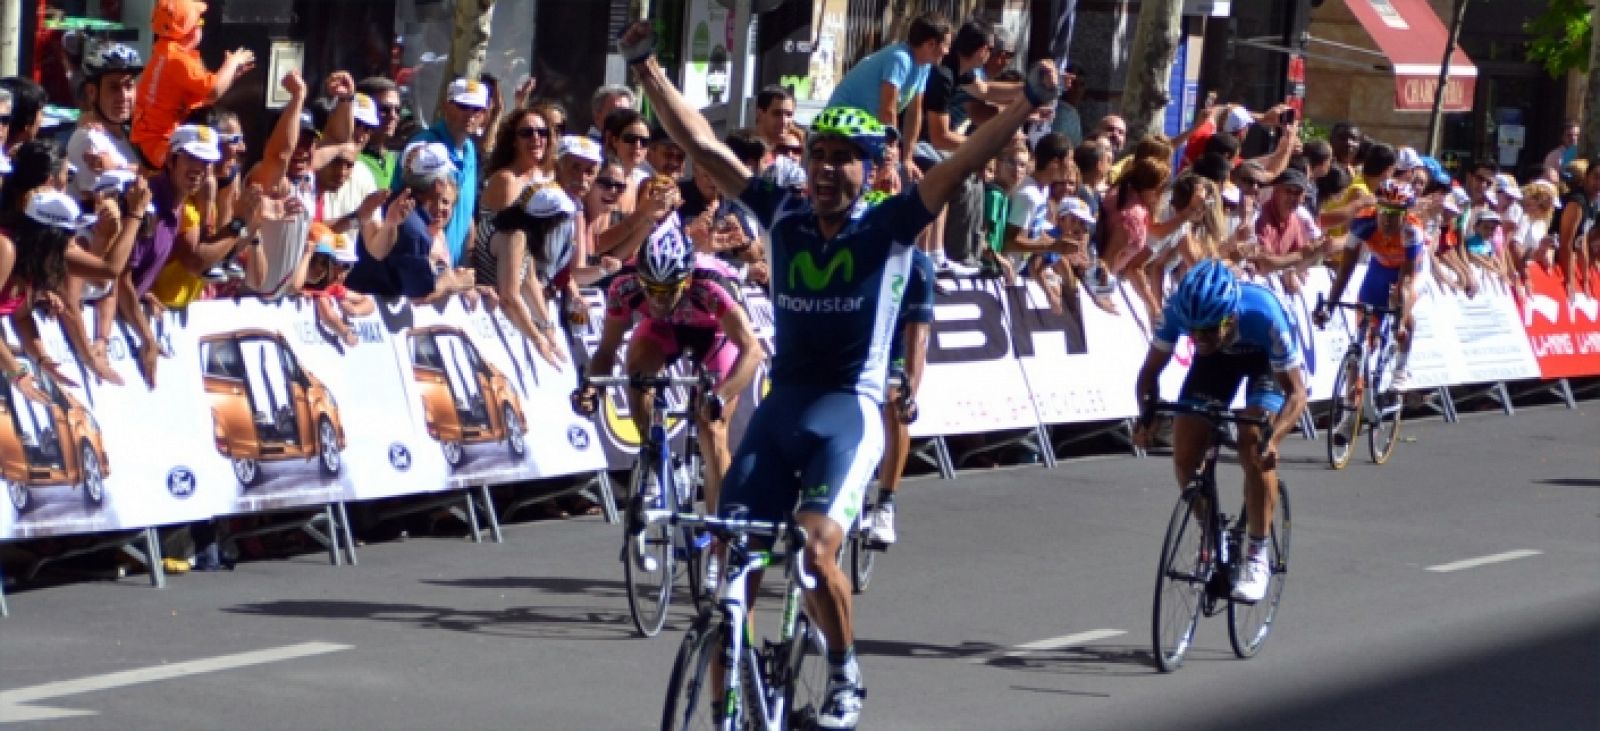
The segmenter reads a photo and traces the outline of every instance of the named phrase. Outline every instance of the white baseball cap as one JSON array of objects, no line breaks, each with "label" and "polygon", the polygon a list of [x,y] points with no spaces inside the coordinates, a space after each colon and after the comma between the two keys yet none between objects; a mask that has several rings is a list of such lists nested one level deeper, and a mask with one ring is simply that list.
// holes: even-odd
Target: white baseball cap
[{"label": "white baseball cap", "polygon": [[576,205],[560,186],[548,185],[539,188],[529,197],[523,208],[528,215],[538,218],[546,218],[561,215],[573,215],[576,211]]},{"label": "white baseball cap", "polygon": [[449,87],[448,94],[451,102],[460,105],[477,109],[487,109],[490,103],[488,86],[478,81],[463,78],[459,78],[452,82]]},{"label": "white baseball cap", "polygon": [[1086,202],[1076,197],[1069,197],[1062,201],[1058,215],[1070,215],[1091,226],[1095,223],[1095,217]]},{"label": "white baseball cap", "polygon": [[138,176],[133,171],[122,169],[109,169],[99,175],[95,180],[91,190],[96,193],[102,193],[111,189],[121,191],[137,180]]},{"label": "white baseball cap", "polygon": [[1523,194],[1516,180],[1512,175],[1505,173],[1497,174],[1496,180],[1497,184],[1496,189],[1499,192],[1504,194],[1515,201],[1521,201],[1523,198]]},{"label": "white baseball cap", "polygon": [[365,94],[357,93],[352,101],[354,118],[358,124],[368,127],[377,127],[381,125],[378,112],[377,105],[371,97]]},{"label": "white baseball cap", "polygon": [[184,125],[177,128],[170,137],[169,151],[181,151],[203,162],[214,163],[221,159],[217,133],[210,127],[198,125]]},{"label": "white baseball cap", "polygon": [[405,171],[409,176],[426,181],[431,181],[447,176],[452,176],[458,171],[451,159],[448,150],[442,143],[419,143],[410,144],[404,151]]},{"label": "white baseball cap", "polygon": [[36,222],[74,232],[78,230],[81,212],[78,204],[65,194],[51,189],[42,189],[35,192],[29,197],[24,213]]},{"label": "white baseball cap", "polygon": [[1396,170],[1402,172],[1410,171],[1424,165],[1421,157],[1415,149],[1411,147],[1401,147],[1397,152],[1395,167]]},{"label": "white baseball cap", "polygon": [[1231,106],[1224,121],[1224,131],[1230,134],[1236,134],[1254,123],[1254,119],[1249,110],[1242,106]]},{"label": "white baseball cap", "polygon": [[601,151],[597,143],[585,136],[571,135],[562,136],[558,149],[558,157],[573,156],[599,165],[602,161]]}]

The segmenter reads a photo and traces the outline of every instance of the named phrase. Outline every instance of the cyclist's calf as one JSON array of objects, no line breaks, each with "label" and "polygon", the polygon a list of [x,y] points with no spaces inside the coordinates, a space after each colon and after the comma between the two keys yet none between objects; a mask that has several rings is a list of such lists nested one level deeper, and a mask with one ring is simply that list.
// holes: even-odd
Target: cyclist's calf
[{"label": "cyclist's calf", "polygon": [[852,588],[848,578],[838,565],[838,554],[845,537],[844,529],[827,514],[802,512],[796,514],[796,521],[809,533],[804,558],[807,571],[817,579],[816,589],[806,593],[808,614],[816,621],[826,640],[828,648],[844,648],[850,645],[853,635],[850,604]]}]

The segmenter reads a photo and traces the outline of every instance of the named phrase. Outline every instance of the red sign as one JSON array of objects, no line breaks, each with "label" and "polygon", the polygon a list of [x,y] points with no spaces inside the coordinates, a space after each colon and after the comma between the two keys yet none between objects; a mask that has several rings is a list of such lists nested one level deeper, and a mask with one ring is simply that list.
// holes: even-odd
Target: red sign
[{"label": "red sign", "polygon": [[[1569,300],[1560,271],[1545,270],[1541,264],[1530,264],[1528,268],[1530,296],[1522,303],[1525,329],[1544,378],[1551,379],[1600,375],[1600,301],[1579,291]],[[1600,292],[1600,274],[1591,275],[1591,291]]]},{"label": "red sign", "polygon": [[[1425,76],[1396,76],[1395,111],[1416,111],[1427,112],[1431,111],[1438,85],[1437,75]],[[1452,76],[1447,80],[1442,108],[1442,112],[1466,112],[1472,110],[1474,96],[1476,77],[1460,77]]]}]

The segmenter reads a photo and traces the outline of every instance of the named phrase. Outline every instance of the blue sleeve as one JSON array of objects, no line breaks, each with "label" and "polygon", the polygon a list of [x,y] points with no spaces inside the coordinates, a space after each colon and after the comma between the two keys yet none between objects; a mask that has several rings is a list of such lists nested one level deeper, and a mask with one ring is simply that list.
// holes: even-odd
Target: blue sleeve
[{"label": "blue sleeve", "polygon": [[931,65],[920,65],[911,73],[911,81],[908,92],[903,92],[901,97],[912,97],[925,92]]},{"label": "blue sleeve", "polygon": [[935,274],[932,259],[919,250],[913,253],[912,265],[902,305],[902,318],[904,322],[915,323],[930,323],[934,321],[935,291],[933,285]]},{"label": "blue sleeve", "polygon": [[1278,372],[1289,371],[1302,366],[1301,350],[1294,326],[1289,321],[1287,315],[1275,296],[1269,294],[1273,301],[1269,311],[1263,313],[1267,318],[1268,331],[1264,335],[1265,342],[1261,344],[1266,350],[1273,369]]},{"label": "blue sleeve", "polygon": [[[902,90],[901,94],[903,97],[907,82],[911,79],[914,68],[910,53],[903,49],[898,49],[890,54],[884,66],[880,81],[889,83]],[[874,109],[869,111],[878,111]]]},{"label": "blue sleeve", "polygon": [[1422,256],[1425,250],[1425,233],[1417,227],[1408,227],[1405,233],[1405,245],[1404,250],[1407,264],[1414,266]]},{"label": "blue sleeve", "polygon": [[1178,324],[1178,318],[1170,302],[1164,307],[1162,321],[1159,328],[1152,334],[1151,346],[1162,351],[1171,352],[1179,338],[1186,333]]},{"label": "blue sleeve", "polygon": [[1377,226],[1377,219],[1375,215],[1368,215],[1354,218],[1349,225],[1349,233],[1351,237],[1361,241],[1369,241],[1376,232]]},{"label": "blue sleeve", "polygon": [[758,221],[763,230],[771,227],[779,208],[790,191],[760,177],[753,177],[738,199]]},{"label": "blue sleeve", "polygon": [[918,192],[918,186],[913,185],[909,190],[883,201],[866,214],[871,219],[871,225],[881,227],[887,235],[876,240],[888,246],[914,246],[916,237],[936,218],[936,213],[928,211]]}]

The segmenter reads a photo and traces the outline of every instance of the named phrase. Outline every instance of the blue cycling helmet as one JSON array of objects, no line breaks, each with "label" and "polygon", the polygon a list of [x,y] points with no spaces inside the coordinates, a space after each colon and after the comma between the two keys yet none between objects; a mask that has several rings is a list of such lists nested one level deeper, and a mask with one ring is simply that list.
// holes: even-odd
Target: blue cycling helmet
[{"label": "blue cycling helmet", "polygon": [[1216,327],[1236,310],[1241,296],[1239,285],[1233,271],[1220,260],[1207,259],[1194,266],[1186,275],[1169,298],[1170,312],[1178,320],[1178,324],[1186,330]]}]

